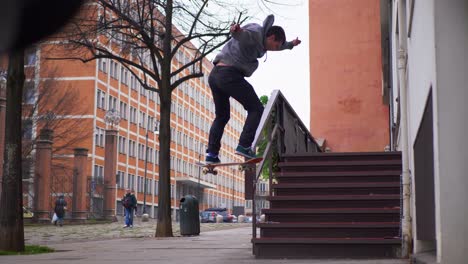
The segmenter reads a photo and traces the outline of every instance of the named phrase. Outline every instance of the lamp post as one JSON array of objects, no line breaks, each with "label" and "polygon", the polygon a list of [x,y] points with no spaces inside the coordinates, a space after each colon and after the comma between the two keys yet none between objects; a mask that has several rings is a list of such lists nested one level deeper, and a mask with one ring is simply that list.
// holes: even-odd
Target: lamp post
[{"label": "lamp post", "polygon": [[[148,221],[149,217],[146,211],[146,205],[147,185],[147,173],[148,153],[148,132],[150,123],[150,119],[148,116],[147,128],[146,126],[145,145],[145,156],[144,175],[144,187],[143,204],[142,221]],[[155,125],[154,132],[155,134],[159,134],[157,128],[157,122],[154,122],[154,127]]]},{"label": "lamp post", "polygon": [[232,181],[232,214],[234,214],[234,208],[235,202],[234,198],[235,194],[235,171],[233,168]]},{"label": "lamp post", "polygon": [[106,112],[104,119],[107,124],[111,125],[111,128],[113,128],[118,125],[121,119],[120,114],[117,110],[113,109],[111,109],[107,111]]},{"label": "lamp post", "polygon": [[116,221],[116,197],[117,189],[116,185],[117,163],[117,146],[118,126],[121,119],[119,112],[114,109],[111,109],[106,112],[104,119],[106,124],[110,125],[110,129],[106,129],[105,142],[104,167],[105,198],[104,199],[105,203],[104,212],[105,218],[111,220]]},{"label": "lamp post", "polygon": [[[6,104],[6,96],[7,80],[6,75],[7,77],[7,72],[3,70],[0,70],[0,136],[0,147],[1,145],[3,150],[4,146],[5,126]],[[3,168],[3,160],[4,155],[3,151],[0,151],[0,181],[1,183],[3,176],[3,171],[1,168]],[[1,196],[2,188],[2,184],[0,184],[0,194]]]},{"label": "lamp post", "polygon": [[[199,204],[201,204],[201,200],[200,202],[201,196],[201,187],[200,180],[201,168],[202,167],[198,166],[198,182],[197,197],[199,200]],[[202,143],[200,141],[199,147],[198,158],[198,162],[201,163],[201,155],[203,147]]]}]

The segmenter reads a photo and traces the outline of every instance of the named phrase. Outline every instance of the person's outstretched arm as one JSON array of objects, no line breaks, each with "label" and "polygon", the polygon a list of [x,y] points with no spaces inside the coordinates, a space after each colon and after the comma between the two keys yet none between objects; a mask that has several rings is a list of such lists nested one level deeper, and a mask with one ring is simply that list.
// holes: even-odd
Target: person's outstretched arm
[{"label": "person's outstretched arm", "polygon": [[298,46],[301,42],[302,41],[298,39],[298,37],[295,38],[297,39],[295,39],[291,41],[285,41],[283,45],[280,48],[280,50],[288,49],[292,49],[293,47]]}]

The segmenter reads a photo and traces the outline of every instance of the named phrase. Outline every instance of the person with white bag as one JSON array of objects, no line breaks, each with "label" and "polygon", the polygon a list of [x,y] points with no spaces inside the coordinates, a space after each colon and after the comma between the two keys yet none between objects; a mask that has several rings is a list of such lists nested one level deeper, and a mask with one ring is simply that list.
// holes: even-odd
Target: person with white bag
[{"label": "person with white bag", "polygon": [[[65,201],[64,196],[62,193],[57,200],[56,199],[54,210],[54,216],[52,222],[53,220],[54,225],[57,225],[57,222],[61,227],[63,224],[63,219],[65,215],[65,212],[67,204],[66,199]],[[54,222],[54,218],[56,217],[56,219]]]}]

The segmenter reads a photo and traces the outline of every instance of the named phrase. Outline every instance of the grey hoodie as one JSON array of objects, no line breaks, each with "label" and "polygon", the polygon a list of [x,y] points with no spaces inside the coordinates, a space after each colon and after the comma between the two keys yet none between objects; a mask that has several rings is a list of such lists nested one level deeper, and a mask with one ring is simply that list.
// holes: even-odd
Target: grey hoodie
[{"label": "grey hoodie", "polygon": [[[266,34],[271,26],[273,25],[274,19],[274,15],[268,15],[263,23],[263,27],[253,22],[242,27],[242,31],[232,33],[232,37],[225,45],[219,54],[215,58],[213,62],[215,65],[220,62],[233,66],[243,72],[246,77],[251,76],[258,66],[258,60],[256,59],[263,57],[266,52],[264,44],[265,42]],[[280,50],[293,48],[292,42],[286,42],[281,46]]]}]

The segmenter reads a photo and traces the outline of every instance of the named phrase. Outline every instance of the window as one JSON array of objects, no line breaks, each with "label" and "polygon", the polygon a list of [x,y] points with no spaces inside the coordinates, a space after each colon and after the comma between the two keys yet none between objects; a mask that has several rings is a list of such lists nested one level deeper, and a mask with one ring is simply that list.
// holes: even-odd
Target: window
[{"label": "window", "polygon": [[142,194],[144,186],[143,185],[143,177],[139,176],[137,178],[137,192],[141,192]]},{"label": "window", "polygon": [[124,69],[124,67],[121,67],[122,71],[121,69],[121,74],[123,71],[123,75],[121,75],[121,82],[126,85],[128,85],[128,70]]},{"label": "window", "polygon": [[140,86],[140,91],[141,95],[146,97],[147,96],[146,92],[147,94],[147,90],[142,86]]},{"label": "window", "polygon": [[117,79],[118,79],[118,72],[119,66],[116,61],[111,61],[110,64],[110,74],[112,78]]},{"label": "window", "polygon": [[121,136],[119,136],[118,141],[118,149],[119,153],[126,154],[126,145],[127,139],[125,137]]},{"label": "window", "polygon": [[126,103],[121,101],[120,104],[120,116],[121,118],[126,120],[127,118],[127,105]]},{"label": "window", "polygon": [[94,178],[97,182],[101,183],[103,182],[104,172],[104,168],[103,166],[95,165],[94,168]]},{"label": "window", "polygon": [[131,106],[130,109],[130,122],[136,124],[136,112],[137,112],[136,108],[135,108]]},{"label": "window", "polygon": [[23,132],[22,134],[24,139],[29,140],[33,139],[32,138],[33,129],[32,128],[32,120],[30,119],[22,119],[22,127],[21,127]]},{"label": "window", "polygon": [[143,128],[147,127],[145,125],[146,114],[144,112],[140,111],[139,126]]},{"label": "window", "polygon": [[97,108],[105,109],[106,107],[106,93],[98,89],[97,88],[96,97],[96,104]]},{"label": "window", "polygon": [[34,66],[36,62],[37,58],[36,53],[36,51],[33,47],[32,49],[28,49],[25,51],[24,58],[24,66]]},{"label": "window", "polygon": [[151,189],[152,185],[152,179],[148,179],[147,177],[146,182],[146,192],[147,194],[151,194],[152,193]]},{"label": "window", "polygon": [[116,177],[116,183],[118,187],[119,188],[123,189],[124,187],[125,179],[124,181],[125,173],[121,171],[118,171]]},{"label": "window", "polygon": [[155,162],[153,163],[158,164],[159,162],[159,151],[157,150],[155,150]]},{"label": "window", "polygon": [[153,150],[152,148],[148,148],[148,162],[153,163]]},{"label": "window", "polygon": [[144,160],[145,156],[144,151],[145,153],[144,146],[144,145],[139,143],[138,146],[138,158],[142,160]]},{"label": "window", "polygon": [[105,73],[107,73],[107,59],[105,58],[100,58],[98,61],[99,65],[98,66],[99,70]]},{"label": "window", "polygon": [[154,194],[157,195],[158,195],[159,191],[158,187],[159,185],[159,183],[156,179],[154,182]]},{"label": "window", "polygon": [[135,148],[136,142],[132,140],[129,140],[129,156],[131,157],[135,157]]},{"label": "window", "polygon": [[23,103],[28,104],[34,104],[35,98],[35,86],[33,81],[27,81],[24,86],[23,93]]},{"label": "window", "polygon": [[105,130],[98,127],[95,130],[95,142],[96,146],[104,147],[105,142],[104,139]]},{"label": "window", "polygon": [[131,174],[128,174],[127,183],[127,188],[131,189],[129,190],[134,190],[135,184],[135,175]]},{"label": "window", "polygon": [[130,78],[130,87],[131,89],[136,90],[137,88],[137,78],[132,74]]},{"label": "window", "polygon": [[117,110],[117,98],[114,97],[110,95],[108,97],[108,110]]}]

